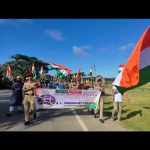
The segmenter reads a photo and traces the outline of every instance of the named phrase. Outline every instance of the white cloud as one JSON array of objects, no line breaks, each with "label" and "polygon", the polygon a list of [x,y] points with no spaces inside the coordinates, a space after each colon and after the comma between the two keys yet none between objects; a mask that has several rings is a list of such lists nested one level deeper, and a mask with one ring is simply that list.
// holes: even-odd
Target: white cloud
[{"label": "white cloud", "polygon": [[55,40],[59,41],[63,41],[65,39],[62,37],[62,33],[60,31],[56,30],[49,29],[45,31],[45,35],[46,35],[54,39]]},{"label": "white cloud", "polygon": [[80,47],[78,46],[73,46],[73,53],[77,55],[82,57],[83,56],[87,56],[88,55],[87,50],[88,49],[92,46],[89,45],[85,45],[81,46]]},{"label": "white cloud", "polygon": [[118,49],[122,51],[128,50],[132,48],[134,48],[135,44],[133,43],[127,43],[127,44],[120,46]]}]

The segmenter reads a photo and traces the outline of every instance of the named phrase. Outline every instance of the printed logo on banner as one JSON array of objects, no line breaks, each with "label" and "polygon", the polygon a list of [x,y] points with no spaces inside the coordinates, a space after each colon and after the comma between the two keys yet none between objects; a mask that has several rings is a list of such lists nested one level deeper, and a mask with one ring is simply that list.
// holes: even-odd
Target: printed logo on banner
[{"label": "printed logo on banner", "polygon": [[56,99],[53,95],[47,94],[46,95],[42,95],[39,97],[37,97],[37,101],[39,105],[46,104],[52,106],[56,103]]}]

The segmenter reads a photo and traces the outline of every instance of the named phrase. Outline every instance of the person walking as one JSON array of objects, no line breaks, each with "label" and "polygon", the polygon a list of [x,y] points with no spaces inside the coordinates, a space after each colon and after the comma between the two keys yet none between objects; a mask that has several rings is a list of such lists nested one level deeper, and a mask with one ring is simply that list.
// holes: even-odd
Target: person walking
[{"label": "person walking", "polygon": [[97,90],[101,91],[101,94],[99,100],[97,109],[95,113],[95,119],[97,116],[98,111],[100,114],[99,121],[102,123],[104,123],[103,115],[104,105],[104,99],[105,89],[103,83],[102,85],[102,81],[105,83],[103,80],[105,79],[100,78],[98,80],[97,78],[97,83],[94,87],[95,90]]},{"label": "person walking", "polygon": [[23,84],[22,80],[20,76],[17,76],[15,80],[13,82],[11,89],[13,90],[9,103],[9,112],[5,114],[8,116],[12,116],[13,115],[15,111],[15,107],[17,107],[17,110],[20,114],[22,111],[22,105],[23,97],[22,92]]},{"label": "person walking", "polygon": [[115,86],[113,84],[112,88],[113,96],[113,108],[112,115],[111,119],[114,121],[116,117],[117,114],[117,120],[119,123],[121,119],[122,105],[122,94],[120,93],[119,92]]},{"label": "person walking", "polygon": [[24,83],[23,90],[24,94],[24,98],[23,102],[24,108],[25,121],[24,124],[27,125],[30,123],[29,120],[29,111],[31,107],[31,111],[33,112],[34,121],[36,118],[36,111],[35,102],[34,93],[33,91],[36,87],[36,82],[34,82],[32,81],[32,77],[30,76],[26,78],[26,82]]}]

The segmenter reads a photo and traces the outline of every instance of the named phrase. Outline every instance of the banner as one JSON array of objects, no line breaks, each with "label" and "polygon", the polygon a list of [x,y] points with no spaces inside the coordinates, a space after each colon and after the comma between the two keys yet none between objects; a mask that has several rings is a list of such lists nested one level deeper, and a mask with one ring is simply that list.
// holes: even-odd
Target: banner
[{"label": "banner", "polygon": [[65,89],[61,90],[51,89],[38,88],[34,90],[35,97],[36,103],[36,109],[42,109],[59,108],[75,108],[84,107],[96,109],[98,105],[99,100],[101,93],[100,91],[96,90],[83,90]]}]

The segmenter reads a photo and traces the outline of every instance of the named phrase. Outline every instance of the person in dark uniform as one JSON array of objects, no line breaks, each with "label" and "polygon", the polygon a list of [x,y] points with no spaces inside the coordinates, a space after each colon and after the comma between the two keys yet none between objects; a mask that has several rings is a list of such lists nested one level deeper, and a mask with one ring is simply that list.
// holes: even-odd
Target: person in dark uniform
[{"label": "person in dark uniform", "polygon": [[9,109],[9,113],[5,114],[8,116],[12,116],[14,112],[16,106],[19,113],[22,112],[22,105],[23,97],[22,92],[23,84],[22,80],[20,76],[17,76],[17,77],[13,82],[11,89],[13,90],[12,95],[10,99],[9,106],[10,106]]}]

